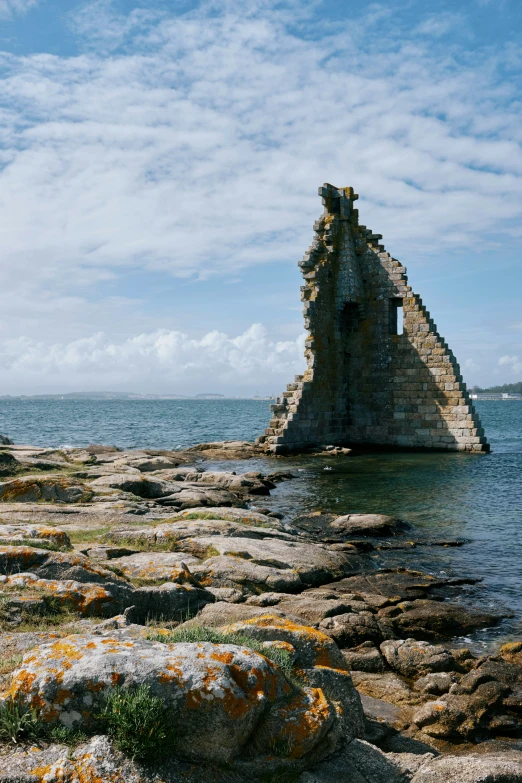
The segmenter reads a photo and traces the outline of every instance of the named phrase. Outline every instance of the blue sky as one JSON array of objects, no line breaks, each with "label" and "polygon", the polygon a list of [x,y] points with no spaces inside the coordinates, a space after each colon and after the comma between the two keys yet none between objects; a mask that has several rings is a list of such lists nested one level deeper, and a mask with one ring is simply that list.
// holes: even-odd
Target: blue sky
[{"label": "blue sky", "polygon": [[522,268],[520,257],[522,202],[521,5],[518,0],[470,0],[459,2],[321,2],[122,0],[0,0],[0,207],[2,234],[0,277],[0,394],[102,389],[166,392],[278,393],[304,365],[298,262],[312,238],[312,223],[322,211],[316,188],[325,181],[357,189],[362,222],[383,235],[387,249],[407,266],[410,280],[457,356],[469,386],[522,380]]}]

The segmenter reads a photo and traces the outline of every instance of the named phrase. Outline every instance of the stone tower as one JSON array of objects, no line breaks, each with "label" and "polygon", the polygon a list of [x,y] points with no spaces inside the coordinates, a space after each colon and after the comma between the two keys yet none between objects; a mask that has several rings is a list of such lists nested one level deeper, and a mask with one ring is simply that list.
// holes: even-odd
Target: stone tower
[{"label": "stone tower", "polygon": [[420,299],[408,285],[405,268],[387,252],[380,242],[381,236],[360,225],[354,203],[358,197],[351,188],[337,188],[325,183],[319,190],[325,209],[314,225],[315,238],[300,264],[305,284],[301,287],[307,336],[305,354],[308,368],[289,385],[277,404],[271,406],[273,419],[261,440],[275,453],[283,453],[325,444],[478,452],[489,452],[489,446],[470,400],[456,360]]}]

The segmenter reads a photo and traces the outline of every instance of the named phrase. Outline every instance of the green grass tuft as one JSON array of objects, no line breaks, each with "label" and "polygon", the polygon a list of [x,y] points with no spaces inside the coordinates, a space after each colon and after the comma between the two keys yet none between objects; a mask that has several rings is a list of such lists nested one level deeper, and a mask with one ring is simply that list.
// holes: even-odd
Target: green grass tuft
[{"label": "green grass tuft", "polygon": [[167,634],[150,632],[146,636],[147,640],[166,643],[184,643],[207,642],[218,644],[231,644],[247,648],[264,656],[273,662],[284,674],[288,679],[296,685],[301,686],[302,682],[298,677],[293,669],[292,656],[287,650],[271,646],[265,647],[261,641],[249,635],[232,632],[228,633],[208,626],[193,626],[185,628],[181,627],[174,629]]},{"label": "green grass tuft", "polygon": [[20,654],[13,654],[9,656],[0,656],[0,676],[3,675],[9,674],[19,667],[24,657]]},{"label": "green grass tuft", "polygon": [[103,536],[110,532],[111,528],[107,526],[101,527],[82,530],[71,530],[67,529],[67,533],[72,544],[81,545],[81,544],[100,543]]},{"label": "green grass tuft", "polygon": [[73,729],[62,726],[54,726],[49,731],[47,737],[51,742],[68,745],[73,747],[88,740],[88,735],[84,732],[78,729]]},{"label": "green grass tuft", "polygon": [[149,760],[165,754],[173,739],[171,726],[172,718],[162,699],[152,695],[149,687],[145,685],[130,689],[117,688],[108,695],[101,713],[97,717],[106,733],[112,738],[116,747],[123,753],[134,760]]},{"label": "green grass tuft", "polygon": [[[9,595],[0,595],[0,631],[21,633],[22,632],[54,631],[57,627],[76,622],[81,616],[62,604],[56,595],[43,595],[42,603],[31,610],[25,609],[12,608]],[[82,633],[82,628],[76,629],[71,627],[67,633]],[[36,598],[39,591],[35,591]],[[27,592],[32,588],[26,588]]]},{"label": "green grass tuft", "polygon": [[26,706],[15,700],[6,700],[0,706],[0,740],[15,744],[22,740],[33,740],[37,739],[41,732],[41,725],[36,710]]}]

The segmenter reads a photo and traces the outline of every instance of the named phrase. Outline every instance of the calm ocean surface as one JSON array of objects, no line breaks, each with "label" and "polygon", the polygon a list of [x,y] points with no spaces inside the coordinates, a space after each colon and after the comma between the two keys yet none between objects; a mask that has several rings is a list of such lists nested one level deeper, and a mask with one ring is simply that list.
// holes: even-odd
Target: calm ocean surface
[{"label": "calm ocean surface", "polygon": [[[460,548],[429,547],[386,555],[388,563],[453,575],[470,575],[485,580],[472,599],[488,605],[499,604],[513,609],[522,619],[522,402],[483,402],[476,405],[493,450],[490,455],[409,453],[371,454],[345,458],[315,458],[297,457],[234,464],[234,469],[274,471],[274,467],[291,470],[297,479],[279,485],[270,498],[262,498],[262,504],[280,508],[291,517],[301,511],[315,509],[349,512],[375,512],[395,514],[413,523],[419,532],[428,536],[467,538],[468,543]],[[50,446],[77,446],[92,443],[115,444],[122,447],[178,448],[210,440],[252,440],[263,431],[269,418],[269,401],[248,400],[169,400],[145,401],[31,400],[0,400],[0,433],[9,434],[16,443]],[[519,619],[504,622],[500,629],[478,633],[473,643],[488,645],[492,638],[522,635]],[[230,463],[219,466],[230,470]]]}]

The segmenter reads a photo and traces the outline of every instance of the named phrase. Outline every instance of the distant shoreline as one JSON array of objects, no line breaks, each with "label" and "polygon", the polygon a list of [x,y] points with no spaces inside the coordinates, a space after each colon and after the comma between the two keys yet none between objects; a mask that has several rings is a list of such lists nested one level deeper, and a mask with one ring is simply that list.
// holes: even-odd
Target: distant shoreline
[{"label": "distant shoreline", "polygon": [[196,395],[192,396],[172,395],[168,395],[110,394],[67,393],[62,394],[22,395],[4,395],[0,396],[0,401],[19,400],[70,400],[81,401],[85,400],[98,401],[154,401],[161,400],[184,401],[195,401],[199,400],[210,401],[247,400],[268,401],[277,399],[277,395],[257,396],[236,396],[214,395]]}]

